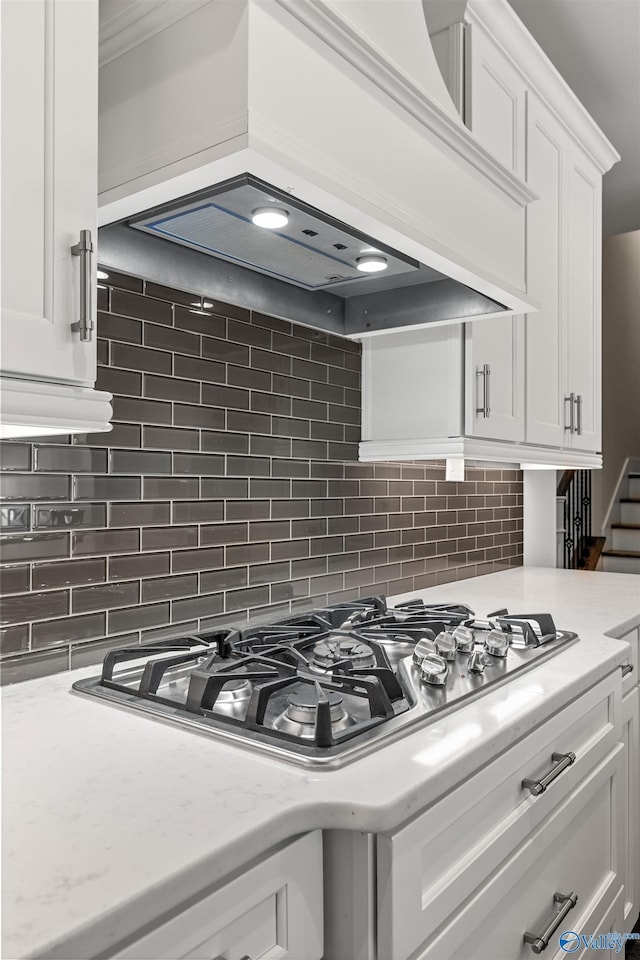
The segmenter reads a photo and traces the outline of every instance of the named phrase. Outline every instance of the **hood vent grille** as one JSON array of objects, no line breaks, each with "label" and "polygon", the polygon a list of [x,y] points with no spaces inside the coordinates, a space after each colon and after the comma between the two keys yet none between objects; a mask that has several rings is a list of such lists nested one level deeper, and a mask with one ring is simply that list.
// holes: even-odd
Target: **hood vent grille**
[{"label": "hood vent grille", "polygon": [[[209,190],[155,210],[129,223],[135,228],[310,290],[326,289],[340,283],[368,279],[357,267],[355,259],[367,253],[383,253],[388,263],[384,278],[409,274],[419,269],[419,263],[385,246],[289,196],[246,174],[220,184]],[[289,221],[286,227],[276,230],[267,230],[252,223],[251,214],[256,207],[268,206],[275,202],[289,211]]]}]

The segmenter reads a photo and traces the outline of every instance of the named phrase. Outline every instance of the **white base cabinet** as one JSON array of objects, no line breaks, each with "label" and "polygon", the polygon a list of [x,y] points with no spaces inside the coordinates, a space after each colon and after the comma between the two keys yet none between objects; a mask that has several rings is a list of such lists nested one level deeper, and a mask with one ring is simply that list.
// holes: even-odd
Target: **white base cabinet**
[{"label": "white base cabinet", "polygon": [[618,899],[622,886],[622,854],[618,824],[623,782],[623,746],[618,744],[567,799],[551,812],[540,827],[533,831],[478,892],[429,943],[419,956],[423,960],[469,960],[528,960],[533,956],[531,942],[524,938],[540,939],[567,898],[573,894],[578,900],[548,940],[549,956],[564,956],[558,938],[567,930],[591,935],[602,932],[590,925]]},{"label": "white base cabinet", "polygon": [[322,960],[323,947],[322,837],[318,830],[297,839],[164,923],[159,922],[157,928],[113,955],[114,960],[241,960]]},{"label": "white base cabinet", "polygon": [[[563,929],[575,929],[615,902],[624,884],[621,821],[623,812],[624,750],[621,741],[621,672],[614,672],[400,831],[378,837],[378,960],[404,960],[417,954],[424,959],[524,960],[532,955],[523,934],[544,931],[554,913],[554,893],[577,893],[578,903]],[[562,770],[543,793],[535,797],[522,781],[538,781],[555,768]],[[576,760],[563,769],[556,758],[573,753]]]},{"label": "white base cabinet", "polygon": [[626,840],[623,849],[624,903],[623,907],[624,929],[628,930],[634,926],[640,912],[640,738],[639,730],[640,716],[640,688],[637,686],[623,698],[623,739],[625,759],[624,776],[622,832]]},{"label": "white base cabinet", "polygon": [[[92,422],[91,430],[108,430],[110,395],[88,396],[96,380],[95,304],[96,282],[90,251],[75,250],[85,230],[86,248],[97,241],[98,0],[3,0],[0,11],[2,40],[2,278],[0,388],[2,415],[0,436],[25,436],[41,433],[86,430],[85,422]],[[23,407],[16,379],[60,385],[50,393],[25,390]],[[89,415],[85,409],[85,401],[94,401]]]},{"label": "white base cabinet", "polygon": [[640,912],[640,682],[640,626],[620,637],[630,644],[629,658],[623,669],[623,698],[622,707],[623,719],[622,740],[625,751],[625,783],[622,828],[626,842],[624,846],[624,929],[628,932],[634,925]]}]

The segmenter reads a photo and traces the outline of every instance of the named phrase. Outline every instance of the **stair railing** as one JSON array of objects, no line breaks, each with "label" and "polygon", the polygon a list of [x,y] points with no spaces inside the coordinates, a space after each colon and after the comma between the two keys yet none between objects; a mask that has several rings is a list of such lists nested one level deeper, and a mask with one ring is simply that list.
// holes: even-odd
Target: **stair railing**
[{"label": "stair railing", "polygon": [[593,539],[591,533],[592,511],[591,470],[566,470],[563,475],[558,486],[558,496],[564,497],[564,569],[587,569]]}]

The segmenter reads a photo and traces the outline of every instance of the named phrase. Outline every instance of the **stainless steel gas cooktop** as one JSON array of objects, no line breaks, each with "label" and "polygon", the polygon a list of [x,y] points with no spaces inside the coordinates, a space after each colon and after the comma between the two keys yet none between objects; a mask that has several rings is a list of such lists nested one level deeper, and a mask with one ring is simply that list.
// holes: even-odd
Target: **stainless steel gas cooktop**
[{"label": "stainless steel gas cooktop", "polygon": [[539,663],[578,639],[577,634],[557,629],[549,614],[513,615],[502,609],[479,621],[470,608],[461,604],[426,604],[417,599],[389,607],[383,596],[318,609],[274,624],[209,632],[151,645],[125,648],[107,653],[100,676],[76,682],[73,689],[225,740],[291,762],[319,768],[335,768],[392,741]]}]

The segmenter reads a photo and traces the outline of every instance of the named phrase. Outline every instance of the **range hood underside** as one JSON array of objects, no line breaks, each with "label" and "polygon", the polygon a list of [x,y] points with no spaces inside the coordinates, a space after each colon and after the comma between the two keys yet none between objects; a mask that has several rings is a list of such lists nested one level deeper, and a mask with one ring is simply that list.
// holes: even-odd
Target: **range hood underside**
[{"label": "range hood underside", "polygon": [[[134,251],[137,274],[166,284],[172,270],[171,284],[215,300],[232,300],[239,305],[354,338],[406,327],[440,324],[506,312],[505,306],[366,235],[248,174],[146,212],[119,226],[103,228],[100,233],[100,259],[104,265],[131,270]],[[267,230],[253,224],[251,216],[255,208],[276,205],[287,210],[289,222],[279,230]],[[374,252],[384,257],[388,267],[378,275],[366,275],[357,268],[358,257]],[[127,264],[121,264],[125,244]]]},{"label": "range hood underside", "polygon": [[[165,285],[191,292],[209,300],[232,303],[295,323],[354,339],[404,328],[438,325],[509,313],[504,306],[450,278],[436,279],[342,297],[332,290],[309,290],[242,266],[132,228],[125,224],[114,224],[100,228],[98,241],[100,265]],[[363,279],[362,284],[370,291],[371,280]]]}]

